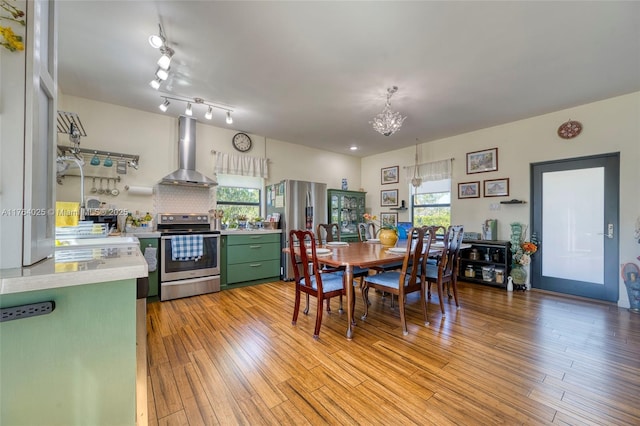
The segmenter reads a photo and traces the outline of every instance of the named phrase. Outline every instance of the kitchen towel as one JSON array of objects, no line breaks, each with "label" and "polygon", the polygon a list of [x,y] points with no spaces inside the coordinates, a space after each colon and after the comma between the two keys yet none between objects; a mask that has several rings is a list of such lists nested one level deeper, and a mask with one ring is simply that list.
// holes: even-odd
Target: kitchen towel
[{"label": "kitchen towel", "polygon": [[172,260],[176,261],[184,261],[197,260],[203,256],[203,235],[178,235],[171,237]]},{"label": "kitchen towel", "polygon": [[80,204],[76,202],[56,202],[56,227],[71,226],[78,226],[79,218],[79,214]]},{"label": "kitchen towel", "polygon": [[148,266],[148,272],[154,272],[157,268],[157,248],[155,248],[150,246],[145,248],[144,253],[144,257],[147,262]]}]

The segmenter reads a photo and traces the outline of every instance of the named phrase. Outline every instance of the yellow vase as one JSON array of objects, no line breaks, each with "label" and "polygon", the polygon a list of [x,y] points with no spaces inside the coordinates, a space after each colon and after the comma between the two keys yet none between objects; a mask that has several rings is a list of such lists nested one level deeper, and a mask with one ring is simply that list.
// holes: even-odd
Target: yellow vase
[{"label": "yellow vase", "polygon": [[381,229],[379,232],[379,237],[380,241],[383,246],[392,247],[397,243],[398,237],[398,236],[395,230],[391,229]]}]

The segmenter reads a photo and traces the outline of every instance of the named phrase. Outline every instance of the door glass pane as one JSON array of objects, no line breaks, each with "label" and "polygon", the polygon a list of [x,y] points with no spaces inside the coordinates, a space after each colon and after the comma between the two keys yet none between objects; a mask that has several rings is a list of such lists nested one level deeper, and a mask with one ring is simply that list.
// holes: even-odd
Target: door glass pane
[{"label": "door glass pane", "polygon": [[604,167],[544,173],[542,177],[543,191],[543,226],[542,275],[597,284],[604,284],[604,236],[599,234],[603,233],[604,215]]}]

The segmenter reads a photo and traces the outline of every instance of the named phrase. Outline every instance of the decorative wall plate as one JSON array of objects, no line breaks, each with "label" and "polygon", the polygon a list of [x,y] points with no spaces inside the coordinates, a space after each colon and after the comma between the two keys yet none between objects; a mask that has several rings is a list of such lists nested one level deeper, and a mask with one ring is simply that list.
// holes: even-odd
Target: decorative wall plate
[{"label": "decorative wall plate", "polygon": [[558,127],[557,133],[560,138],[567,139],[571,139],[577,136],[581,133],[582,129],[582,124],[577,121],[569,120]]}]

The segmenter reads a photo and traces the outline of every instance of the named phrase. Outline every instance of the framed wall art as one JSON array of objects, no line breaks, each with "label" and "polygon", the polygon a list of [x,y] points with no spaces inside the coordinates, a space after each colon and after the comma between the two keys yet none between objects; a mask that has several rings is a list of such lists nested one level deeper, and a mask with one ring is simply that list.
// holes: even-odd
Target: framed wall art
[{"label": "framed wall art", "polygon": [[393,184],[399,182],[399,166],[394,166],[381,169],[381,184]]},{"label": "framed wall art", "polygon": [[387,213],[381,213],[380,216],[381,226],[390,226],[397,227],[398,221],[398,214],[389,212]]},{"label": "framed wall art", "polygon": [[458,183],[458,199],[475,198],[480,198],[480,181],[475,181],[473,182],[468,182]]},{"label": "framed wall art", "polygon": [[381,193],[381,203],[380,201],[381,206],[398,206],[398,192],[397,188],[392,190],[382,190]]},{"label": "framed wall art", "polygon": [[498,169],[498,148],[487,149],[487,150],[471,152],[466,154],[466,170],[467,174],[486,172],[497,171]]},{"label": "framed wall art", "polygon": [[483,181],[484,187],[484,197],[492,197],[509,196],[509,178],[504,178],[500,179],[485,180]]}]

